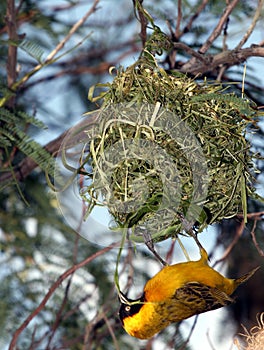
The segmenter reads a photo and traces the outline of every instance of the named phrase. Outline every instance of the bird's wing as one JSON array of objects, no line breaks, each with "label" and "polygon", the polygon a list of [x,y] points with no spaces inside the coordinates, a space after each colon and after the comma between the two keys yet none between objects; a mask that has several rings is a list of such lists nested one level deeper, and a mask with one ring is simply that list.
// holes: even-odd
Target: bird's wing
[{"label": "bird's wing", "polygon": [[191,311],[191,310],[196,314],[201,313],[212,310],[231,304],[235,299],[230,298],[226,293],[216,288],[205,285],[198,282],[189,282],[182,287],[176,290],[173,299],[175,299]]}]

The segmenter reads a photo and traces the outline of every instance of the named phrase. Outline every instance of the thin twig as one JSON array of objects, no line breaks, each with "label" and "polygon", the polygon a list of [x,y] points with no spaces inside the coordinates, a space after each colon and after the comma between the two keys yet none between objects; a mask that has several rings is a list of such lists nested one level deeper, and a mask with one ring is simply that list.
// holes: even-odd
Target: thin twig
[{"label": "thin twig", "polygon": [[91,7],[82,18],[73,25],[69,32],[61,41],[50,54],[46,57],[45,61],[40,64],[36,66],[21,79],[19,81],[12,85],[12,89],[15,90],[20,86],[22,85],[32,76],[45,66],[49,64],[54,58],[59,51],[64,47],[66,43],[72,36],[95,11],[97,10],[97,6],[100,0],[95,0],[92,6]]},{"label": "thin twig", "polygon": [[169,249],[167,252],[166,257],[166,259],[165,259],[168,264],[170,265],[172,261],[172,258],[176,242],[176,239],[172,239]]},{"label": "thin twig", "polygon": [[[257,220],[262,220],[263,214],[264,216],[264,211],[259,211],[261,212],[248,213],[247,216],[248,219],[252,219],[253,218]],[[238,219],[239,218],[243,218],[243,214],[237,214]]]},{"label": "thin twig", "polygon": [[[229,21],[229,17],[228,17],[225,23],[223,30],[223,38],[222,51],[226,51],[228,49],[227,42],[227,38],[228,34],[227,32]],[[217,81],[221,81],[223,76],[225,72],[228,67],[228,66],[224,64],[222,65],[221,65],[216,79]]]},{"label": "thin twig", "polygon": [[92,341],[90,341],[90,338],[92,338],[92,332],[94,325],[99,323],[102,319],[102,313],[100,312],[95,315],[93,319],[89,322],[85,328],[85,330],[83,338],[82,350],[88,350],[92,349]]},{"label": "thin twig", "polygon": [[195,54],[186,64],[184,64],[179,70],[179,71],[195,75],[200,74],[204,74],[207,72],[211,72],[218,67],[224,64],[228,67],[243,63],[245,61],[250,57],[264,57],[264,48],[260,46],[256,45],[251,45],[253,46],[238,50],[227,50],[219,53],[215,55],[207,55],[203,56],[203,61],[200,55],[197,61]]},{"label": "thin twig", "polygon": [[120,55],[115,58],[115,60],[102,62],[95,66],[88,66],[82,62],[88,62],[99,57],[106,55],[109,51],[104,48],[97,51],[91,50],[83,57],[78,59],[74,58],[68,61],[62,61],[56,65],[62,70],[55,73],[48,74],[27,84],[27,85],[22,87],[20,91],[24,92],[29,89],[41,83],[57,79],[67,75],[81,75],[85,74],[98,75],[104,74],[109,72],[109,68],[116,65],[116,62],[119,62],[126,58],[130,55],[136,53],[140,52],[140,47],[132,39],[120,45],[110,46],[112,51],[129,48],[129,49],[124,52],[121,52]]},{"label": "thin twig", "polygon": [[225,23],[223,30],[223,46],[222,50],[224,51],[228,49],[227,42],[227,38],[228,34],[227,32],[229,21],[229,17],[228,17]]},{"label": "thin twig", "polygon": [[239,43],[236,47],[235,49],[240,49],[245,43],[248,39],[252,33],[261,15],[263,8],[264,0],[259,0],[257,9],[256,9],[252,22],[249,27],[247,31],[244,35],[240,42]]},{"label": "thin twig", "polygon": [[[227,20],[230,14],[233,10],[239,1],[240,0],[234,0],[229,4],[227,5],[225,10],[222,16],[213,31],[209,37],[201,47],[198,52],[202,54],[206,53],[211,46],[215,40],[221,33],[221,31]],[[184,70],[188,71],[191,67],[195,66],[196,58],[192,57],[188,62],[184,64],[183,69]],[[212,70],[211,66],[210,65],[210,70]],[[200,73],[199,70],[198,73]]]},{"label": "thin twig", "polygon": [[63,273],[50,288],[48,292],[43,299],[39,305],[26,319],[18,329],[17,329],[13,335],[11,342],[8,349],[10,350],[15,349],[15,348],[18,338],[22,332],[28,325],[32,320],[35,316],[36,317],[39,313],[45,306],[48,301],[59,286],[65,279],[71,275],[80,268],[84,267],[86,265],[98,257],[104,254],[120,244],[120,242],[116,242],[95,253],[82,261],[78,264],[74,265]]},{"label": "thin twig", "polygon": [[[108,308],[107,309],[105,308],[106,304],[105,304],[103,309],[101,309],[87,325],[85,331],[83,338],[83,341],[82,350],[90,350],[94,349],[93,343],[95,339],[95,334],[97,328],[98,330],[98,325],[100,328],[103,324],[102,323],[103,319],[105,323],[105,316],[107,312]],[[104,333],[100,331],[100,337],[104,337]],[[114,319],[113,315],[112,316]]]},{"label": "thin twig", "polygon": [[175,35],[176,39],[178,39],[180,34],[180,26],[182,18],[182,4],[181,0],[178,0],[177,15],[177,20],[176,24]]},{"label": "thin twig", "polygon": [[[94,111],[94,113],[89,115],[90,116],[82,120],[76,125],[62,133],[59,137],[49,142],[44,148],[54,157],[61,154],[63,144],[64,148],[69,148],[81,142],[87,141],[87,134],[86,132],[91,125],[95,122],[99,114],[98,111]],[[13,171],[9,171],[5,172],[0,175],[0,183],[7,183],[14,178],[19,181],[23,181],[38,165],[32,158],[26,157],[17,165]]]},{"label": "thin twig", "polygon": [[179,38],[184,34],[190,31],[193,23],[195,19],[197,19],[201,12],[203,11],[209,0],[203,0],[199,7],[198,7],[196,12],[192,15],[189,21],[183,29],[181,33],[179,34]]},{"label": "thin twig", "polygon": [[204,62],[204,64],[207,60],[207,58],[205,56],[194,50],[192,48],[185,44],[180,42],[176,42],[178,43],[174,43],[174,48],[177,49],[181,49],[188,53],[189,54],[193,57],[197,58],[198,60]]},{"label": "thin twig", "polygon": [[225,10],[223,14],[218,23],[209,37],[202,46],[199,50],[200,53],[204,53],[208,51],[208,50],[211,46],[215,40],[221,33],[222,29],[224,26],[229,16],[239,1],[240,0],[234,0],[229,4],[227,5]]},{"label": "thin twig", "polygon": [[179,349],[180,350],[184,350],[189,342],[192,334],[197,323],[198,317],[200,315],[196,315],[192,326],[188,336],[184,343],[183,344]]},{"label": "thin twig", "polygon": [[30,346],[29,350],[35,350],[35,344],[36,346],[35,337],[37,330],[37,325],[35,325],[31,336]]},{"label": "thin twig", "polygon": [[[65,307],[67,303],[69,292],[71,285],[73,277],[73,274],[72,274],[69,279],[66,286],[63,299],[60,306],[59,310],[56,313],[56,318],[51,328],[52,329],[52,333],[50,335],[48,339],[47,348],[48,349],[51,343],[52,339],[53,339],[62,319],[62,314]],[[77,260],[78,244],[80,236],[77,233],[76,236],[74,245],[73,258],[73,262],[75,265]]]},{"label": "thin twig", "polygon": [[241,236],[243,232],[245,227],[245,223],[243,219],[239,227],[236,232],[236,234],[233,240],[226,249],[224,253],[220,259],[216,260],[213,266],[214,267],[218,264],[226,259],[231,252],[234,247],[238,241]]},{"label": "thin twig", "polygon": [[120,348],[118,344],[117,337],[116,339],[115,333],[112,326],[111,325],[109,321],[104,312],[103,313],[103,318],[106,324],[110,334],[113,340],[114,344],[116,350],[120,350]]},{"label": "thin twig", "polygon": [[251,231],[251,234],[253,242],[257,250],[260,255],[260,256],[264,257],[264,252],[260,247],[256,239],[255,231],[257,223],[257,219],[255,219],[254,222],[253,227]]},{"label": "thin twig", "polygon": [[85,15],[78,21],[73,25],[69,32],[65,37],[56,47],[47,57],[45,61],[47,63],[53,59],[59,51],[63,48],[66,43],[72,36],[85,22],[91,15],[92,14],[97,10],[97,6],[100,0],[95,0],[92,6],[89,11],[87,11]]},{"label": "thin twig", "polygon": [[87,294],[82,298],[68,311],[64,314],[61,320],[64,321],[72,318],[73,315],[77,313],[75,312],[79,313],[80,309],[80,307],[82,304],[87,302],[88,298],[91,298],[92,294],[91,292],[91,294]]},{"label": "thin twig", "polygon": [[162,265],[164,266],[168,265],[166,261],[161,257],[155,249],[153,241],[150,234],[147,232],[143,232],[144,242],[147,247],[153,254]]},{"label": "thin twig", "polygon": [[228,67],[226,65],[222,65],[219,70],[216,80],[217,81],[221,82],[224,74]]},{"label": "thin twig", "polygon": [[16,15],[17,17],[22,7],[24,0],[20,0],[18,5],[16,9]]},{"label": "thin twig", "polygon": [[[144,47],[147,39],[147,29],[148,21],[145,15],[144,10],[142,5],[144,0],[133,0],[134,7],[134,11],[141,25],[140,37],[142,42],[142,47]],[[138,18],[137,16],[138,14]]]},{"label": "thin twig", "polygon": [[[12,88],[13,84],[15,84],[17,76],[17,47],[14,45],[10,44],[8,47],[7,66],[7,84],[10,89]],[[7,9],[5,19],[7,27],[7,33],[10,41],[16,41],[18,37],[17,32],[16,16],[15,1],[13,0],[8,0],[7,3]],[[8,102],[8,106],[12,108],[14,107],[15,101],[15,97],[14,95],[9,98]]]},{"label": "thin twig", "polygon": [[213,344],[209,335],[209,328],[206,333],[206,334],[208,341],[209,344],[212,350],[216,350]]}]

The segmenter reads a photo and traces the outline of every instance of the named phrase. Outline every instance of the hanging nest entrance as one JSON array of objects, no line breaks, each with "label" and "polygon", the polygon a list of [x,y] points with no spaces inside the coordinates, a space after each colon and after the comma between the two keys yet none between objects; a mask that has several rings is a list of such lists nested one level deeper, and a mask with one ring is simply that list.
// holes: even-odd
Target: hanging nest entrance
[{"label": "hanging nest entrance", "polygon": [[205,82],[197,82],[180,73],[169,74],[159,67],[154,57],[149,53],[140,58],[137,63],[127,68],[118,70],[114,81],[107,85],[107,91],[98,96],[103,99],[99,120],[93,129],[88,131],[90,142],[88,155],[83,162],[89,184],[82,194],[91,211],[95,205],[105,205],[113,217],[116,227],[131,227],[132,237],[137,241],[143,241],[143,234],[150,233],[153,241],[160,241],[184,232],[184,220],[191,225],[197,224],[201,229],[224,218],[230,218],[241,212],[246,213],[247,196],[253,195],[253,176],[254,168],[249,143],[245,137],[248,127],[254,123],[255,109],[251,101],[237,97],[234,93],[229,93],[221,84]]}]

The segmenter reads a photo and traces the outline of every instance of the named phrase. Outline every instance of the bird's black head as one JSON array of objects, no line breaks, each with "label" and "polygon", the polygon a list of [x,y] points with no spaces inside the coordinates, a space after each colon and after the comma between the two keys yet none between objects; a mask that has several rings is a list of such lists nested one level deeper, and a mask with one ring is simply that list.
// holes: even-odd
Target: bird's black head
[{"label": "bird's black head", "polygon": [[138,313],[144,304],[145,299],[144,298],[144,293],[141,298],[134,300],[127,298],[121,291],[119,294],[119,297],[121,304],[119,311],[119,316],[122,323],[123,324],[124,323],[123,320],[127,317],[132,316]]}]

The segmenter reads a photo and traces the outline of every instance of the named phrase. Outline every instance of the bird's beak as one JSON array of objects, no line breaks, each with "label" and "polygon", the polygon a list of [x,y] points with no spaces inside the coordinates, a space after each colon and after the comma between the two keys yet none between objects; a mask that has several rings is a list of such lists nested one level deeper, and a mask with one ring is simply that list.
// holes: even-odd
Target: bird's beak
[{"label": "bird's beak", "polygon": [[118,294],[120,302],[124,304],[129,304],[129,302],[125,294],[124,294],[120,291],[119,290]]}]

